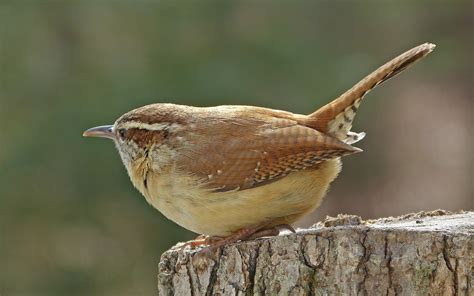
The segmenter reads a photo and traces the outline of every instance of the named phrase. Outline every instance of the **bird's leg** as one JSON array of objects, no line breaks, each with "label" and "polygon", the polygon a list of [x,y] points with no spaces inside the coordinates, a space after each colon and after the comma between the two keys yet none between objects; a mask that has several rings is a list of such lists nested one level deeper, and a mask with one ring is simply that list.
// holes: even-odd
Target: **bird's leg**
[{"label": "bird's leg", "polygon": [[[253,228],[247,228],[241,229],[235,233],[226,237],[211,236],[205,235],[200,235],[193,240],[185,242],[179,245],[179,248],[185,248],[189,246],[191,249],[195,249],[199,247],[206,247],[208,246],[212,248],[216,249],[224,245],[236,242],[242,240],[247,240],[255,233],[260,233],[260,228],[255,227]],[[277,233],[272,235],[278,235],[278,231]],[[261,235],[257,237],[262,237]]]},{"label": "bird's leg", "polygon": [[232,234],[228,236],[215,241],[210,244],[209,243],[209,248],[214,250],[222,246],[240,241],[246,240],[253,235],[263,229],[271,222],[266,222],[251,227],[243,228]]},{"label": "bird's leg", "polygon": [[284,229],[288,230],[293,233],[297,232],[294,229],[291,225],[287,224],[280,224],[282,225],[277,225],[270,228],[262,229],[254,233],[245,240],[251,240],[263,237],[274,236],[275,236],[279,235],[280,231],[280,230]]},{"label": "bird's leg", "polygon": [[[250,240],[267,236],[277,236],[281,229],[286,229],[294,233],[296,231],[290,225],[286,224],[276,225],[278,226],[267,227],[272,221],[268,221],[254,226],[241,229],[234,233],[226,237],[207,237],[203,240],[209,243],[206,245],[208,246],[198,251],[198,256],[203,257],[207,257],[214,252],[219,248],[226,245],[240,241]],[[199,244],[202,246],[207,244]]]},{"label": "bird's leg", "polygon": [[280,231],[276,227],[272,227],[272,228],[263,229],[258,231],[247,238],[245,239],[246,241],[253,240],[259,238],[273,236],[278,236]]},{"label": "bird's leg", "polygon": [[230,244],[239,241],[252,240],[258,238],[269,236],[275,236],[279,235],[281,229],[285,229],[290,231],[294,233],[296,232],[293,227],[287,224],[283,224],[275,226],[269,227],[265,227],[271,223],[269,222],[265,222],[252,227],[245,228],[241,229],[235,233],[224,238],[220,238],[209,244],[210,248],[216,249],[224,245]]},{"label": "bird's leg", "polygon": [[188,241],[183,243],[178,246],[180,248],[185,248],[189,246],[192,249],[203,246],[208,246],[214,243],[223,239],[222,237],[214,236],[202,235],[197,236],[194,240]]},{"label": "bird's leg", "polygon": [[287,224],[283,224],[275,226],[269,227],[265,227],[271,223],[270,222],[266,222],[254,226],[241,229],[234,233],[226,237],[211,236],[203,235],[199,235],[195,240],[189,241],[178,247],[183,248],[189,246],[193,249],[200,247],[204,247],[199,253],[202,255],[212,252],[223,246],[240,241],[245,241],[252,240],[258,238],[272,236],[277,236],[280,232],[280,230],[285,229],[295,233],[295,231],[293,227]]}]

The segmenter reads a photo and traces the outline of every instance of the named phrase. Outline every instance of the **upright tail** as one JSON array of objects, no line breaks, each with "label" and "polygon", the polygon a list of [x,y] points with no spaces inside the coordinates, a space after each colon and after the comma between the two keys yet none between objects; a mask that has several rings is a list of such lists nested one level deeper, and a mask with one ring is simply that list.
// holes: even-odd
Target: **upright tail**
[{"label": "upright tail", "polygon": [[388,62],[373,72],[343,94],[331,102],[309,115],[307,125],[320,131],[333,136],[336,138],[349,144],[355,143],[364,137],[366,133],[357,133],[351,132],[352,122],[363,97],[371,90],[383,82],[397,75],[414,63],[427,55],[434,49],[435,45],[430,43],[425,43],[405,52],[397,57]]}]

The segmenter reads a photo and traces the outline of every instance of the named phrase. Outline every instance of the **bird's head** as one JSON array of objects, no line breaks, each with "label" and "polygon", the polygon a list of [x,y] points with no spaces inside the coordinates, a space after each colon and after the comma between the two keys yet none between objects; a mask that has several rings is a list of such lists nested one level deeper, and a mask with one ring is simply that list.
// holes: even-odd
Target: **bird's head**
[{"label": "bird's head", "polygon": [[99,137],[111,139],[114,141],[124,164],[129,171],[132,166],[145,160],[153,159],[154,164],[159,165],[171,161],[169,153],[170,147],[169,139],[174,135],[181,125],[182,113],[176,105],[168,104],[153,104],[129,111],[117,119],[113,125],[106,125],[94,127],[87,130],[82,134],[86,137]]}]

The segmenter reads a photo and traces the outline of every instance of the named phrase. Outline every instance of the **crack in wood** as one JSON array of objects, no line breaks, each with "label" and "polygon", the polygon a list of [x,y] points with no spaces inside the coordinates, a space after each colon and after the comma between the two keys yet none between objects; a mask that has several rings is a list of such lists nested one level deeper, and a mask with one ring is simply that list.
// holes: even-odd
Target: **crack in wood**
[{"label": "crack in wood", "polygon": [[208,296],[213,295],[213,291],[214,287],[217,277],[217,272],[219,268],[220,264],[220,259],[222,256],[223,252],[223,248],[219,248],[218,253],[217,259],[214,262],[214,264],[211,270],[211,272],[209,276],[209,281],[208,286],[207,286],[205,295]]}]

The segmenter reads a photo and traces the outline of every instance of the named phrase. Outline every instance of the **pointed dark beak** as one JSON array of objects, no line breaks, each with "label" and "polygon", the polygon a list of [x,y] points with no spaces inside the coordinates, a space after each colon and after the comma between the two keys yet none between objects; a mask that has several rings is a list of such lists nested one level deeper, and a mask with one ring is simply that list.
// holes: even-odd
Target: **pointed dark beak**
[{"label": "pointed dark beak", "polygon": [[84,137],[100,137],[112,139],[115,139],[115,135],[112,129],[113,125],[103,125],[105,126],[100,126],[91,128],[85,131],[83,134]]}]

